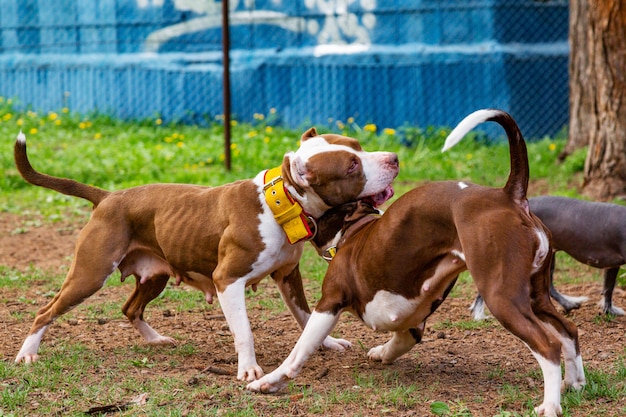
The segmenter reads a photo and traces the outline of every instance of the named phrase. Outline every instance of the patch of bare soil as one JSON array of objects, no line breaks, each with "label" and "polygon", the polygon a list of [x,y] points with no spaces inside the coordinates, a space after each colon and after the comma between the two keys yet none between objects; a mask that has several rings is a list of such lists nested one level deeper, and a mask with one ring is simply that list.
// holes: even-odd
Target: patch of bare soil
[{"label": "patch of bare soil", "polygon": [[[449,403],[460,401],[476,416],[491,416],[498,413],[501,397],[498,393],[506,384],[533,393],[534,405],[538,405],[543,395],[543,382],[527,375],[534,370],[539,375],[539,365],[521,342],[498,325],[476,330],[465,330],[458,326],[438,326],[438,330],[433,330],[437,323],[466,321],[471,318],[468,309],[474,290],[468,287],[465,297],[448,299],[429,320],[424,341],[390,366],[367,361],[367,349],[387,341],[389,335],[371,331],[350,315],[343,315],[335,333],[353,342],[353,348],[346,352],[320,351],[314,355],[296,380],[296,384],[310,386],[316,393],[329,393],[355,389],[355,369],[362,374],[372,374],[376,380],[382,380],[381,375],[391,372],[397,380],[412,384],[417,381],[428,390],[428,397]],[[190,378],[208,366],[227,371],[230,375],[212,375],[216,382],[233,383],[236,372],[236,355],[225,321],[217,314],[207,315],[204,310],[174,312],[149,306],[150,322],[159,332],[189,339],[196,345],[198,354],[192,355],[184,370],[170,368],[169,372],[189,372]],[[57,272],[67,270],[80,225],[72,222],[27,227],[20,233],[26,219],[3,213],[0,217],[0,264],[25,271],[31,266]],[[579,327],[581,347],[587,371],[595,369],[608,371],[626,352],[626,319],[598,320],[598,309],[594,302],[600,298],[601,280],[599,271],[586,268],[576,273],[594,274],[598,279],[590,284],[558,286],[565,293],[589,296],[591,301],[569,316]],[[61,321],[52,326],[44,340],[50,344],[61,338],[78,340],[90,348],[102,354],[102,366],[94,371],[94,380],[101,378],[108,361],[115,362],[120,349],[138,343],[139,335],[123,320],[105,320],[99,323],[79,320],[75,322]],[[257,307],[249,311],[254,331],[259,363],[266,372],[274,369],[287,356],[299,335],[299,329],[288,313],[267,319],[267,311]],[[7,301],[0,304],[0,349],[4,361],[12,361],[28,331],[27,325],[15,319],[16,313],[33,313],[46,302],[45,296],[38,294],[36,282],[28,291],[29,296],[37,300],[37,306],[16,301],[21,296],[0,287],[0,298]],[[107,287],[92,297],[93,303],[117,297],[123,301],[130,293],[133,286],[126,285],[119,287]],[[430,416],[429,404],[420,404],[407,409],[400,408],[384,411],[396,415]],[[626,295],[623,289],[616,289],[613,302],[618,306],[626,307]],[[363,410],[329,408],[327,415],[350,415]],[[580,407],[573,412],[579,416],[595,416],[593,407]],[[156,360],[167,363],[167,348],[155,350]],[[293,414],[305,415],[298,403],[303,399],[293,397]],[[372,405],[372,415],[381,415],[381,408]],[[615,405],[615,410],[624,410],[624,400]],[[263,284],[269,287],[273,285],[269,279]]]}]

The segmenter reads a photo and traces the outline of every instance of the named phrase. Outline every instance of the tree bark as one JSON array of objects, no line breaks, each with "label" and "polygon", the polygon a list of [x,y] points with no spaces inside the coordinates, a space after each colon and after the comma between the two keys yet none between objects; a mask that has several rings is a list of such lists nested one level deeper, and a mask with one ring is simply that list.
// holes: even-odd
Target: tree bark
[{"label": "tree bark", "polygon": [[579,119],[581,123],[575,127],[589,137],[589,147],[584,172],[583,193],[592,198],[600,200],[626,197],[626,108],[623,104],[626,91],[626,0],[580,0],[588,2],[588,65],[589,71],[588,83],[580,86],[581,112],[587,112],[585,116]]},{"label": "tree bark", "polygon": [[589,135],[584,126],[596,126],[595,112],[591,105],[591,100],[585,98],[584,93],[588,94],[596,90],[591,83],[595,80],[590,75],[589,55],[588,50],[590,46],[588,33],[589,29],[588,16],[588,0],[570,0],[569,16],[569,45],[570,49],[569,60],[569,121],[568,142],[558,158],[561,162],[576,150],[589,145]]}]

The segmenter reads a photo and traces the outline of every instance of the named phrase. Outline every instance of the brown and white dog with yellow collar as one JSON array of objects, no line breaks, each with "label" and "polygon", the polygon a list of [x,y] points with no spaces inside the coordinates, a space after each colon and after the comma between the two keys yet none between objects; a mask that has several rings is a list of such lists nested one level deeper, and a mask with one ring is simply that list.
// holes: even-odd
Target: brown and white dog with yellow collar
[{"label": "brown and white dog with yellow collar", "polygon": [[329,211],[320,221],[320,233],[316,239],[320,252],[328,253],[329,247],[336,246],[336,254],[330,263],[322,287],[322,296],[291,354],[275,371],[248,385],[249,391],[276,392],[297,375],[306,360],[331,332],[343,310],[353,313],[372,329],[392,331],[394,336],[385,344],[371,349],[368,354],[369,359],[390,363],[413,347],[422,337],[426,318],[442,303],[462,271],[469,270],[488,307],[501,324],[525,343],[538,361],[543,373],[545,390],[543,403],[535,409],[539,415],[554,416],[561,413],[560,396],[561,382],[560,357],[563,352],[565,363],[565,386],[577,389],[586,384],[576,327],[557,312],[549,297],[550,243],[548,231],[529,210],[526,196],[529,174],[526,146],[516,123],[507,113],[497,110],[479,110],[466,117],[449,135],[443,150],[452,146],[479,123],[491,120],[503,125],[509,138],[511,169],[508,181],[502,190],[458,181],[433,182],[410,191],[391,204],[382,216],[372,214],[372,208],[349,204],[341,232],[334,234],[341,225],[337,217],[344,207]]},{"label": "brown and white dog with yellow collar", "polygon": [[[256,361],[253,338],[245,306],[245,287],[255,285],[268,274],[277,283],[282,296],[299,325],[303,328],[310,316],[298,265],[306,239],[313,235],[312,223],[328,209],[354,200],[365,199],[380,205],[393,195],[392,181],[400,170],[396,154],[387,152],[365,152],[355,139],[333,134],[318,135],[313,127],[303,134],[299,150],[285,154],[282,166],[260,173],[254,178],[216,187],[176,184],[153,184],[112,192],[67,179],[49,176],[35,171],[28,160],[24,134],[19,134],[14,151],[17,168],[27,182],[88,200],[95,206],[90,219],[79,235],[71,267],[60,290],[48,304],[40,309],[16,359],[28,363],[37,360],[39,345],[48,326],[57,318],[99,290],[116,269],[120,270],[122,280],[131,275],[136,277],[135,290],[123,307],[123,312],[146,341],[151,344],[174,343],[173,339],[159,334],[142,319],[147,304],[162,292],[171,276],[202,291],[209,303],[216,293],[233,336],[238,357],[238,380],[253,381],[264,374]],[[342,350],[350,344],[346,341],[329,337],[322,342],[326,348]]]}]

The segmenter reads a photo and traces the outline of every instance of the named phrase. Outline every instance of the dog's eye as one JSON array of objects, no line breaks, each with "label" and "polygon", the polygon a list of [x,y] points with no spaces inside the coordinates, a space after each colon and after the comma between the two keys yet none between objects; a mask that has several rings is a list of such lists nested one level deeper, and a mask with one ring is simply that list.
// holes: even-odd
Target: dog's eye
[{"label": "dog's eye", "polygon": [[348,174],[353,173],[357,168],[359,164],[358,165],[358,161],[354,160],[352,160],[351,164],[348,169]]}]

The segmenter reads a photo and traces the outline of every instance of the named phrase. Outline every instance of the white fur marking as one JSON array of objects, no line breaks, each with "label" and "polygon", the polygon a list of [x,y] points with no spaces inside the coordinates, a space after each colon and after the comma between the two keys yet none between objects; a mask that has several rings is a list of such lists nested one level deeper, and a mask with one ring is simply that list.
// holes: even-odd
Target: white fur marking
[{"label": "white fur marking", "polygon": [[475,127],[500,113],[500,110],[481,109],[483,110],[478,110],[465,117],[453,130],[448,136],[443,147],[442,152],[444,152],[451,148],[463,139],[464,136]]},{"label": "white fur marking", "polygon": [[547,258],[549,249],[549,242],[547,237],[544,231],[539,229],[535,229],[535,233],[536,233],[539,240],[539,247],[536,251],[532,266],[532,274],[536,273],[541,267]]},{"label": "white fur marking", "polygon": [[33,362],[37,360],[37,353],[43,336],[48,326],[44,326],[36,332],[27,336],[17,356],[15,361],[19,362],[24,358],[25,363],[29,363]]},{"label": "white fur marking", "polygon": [[460,189],[464,189],[468,187],[468,184],[464,182],[460,181],[458,184],[458,185]]},{"label": "white fur marking", "polygon": [[[363,320],[366,325],[375,330],[379,329],[384,330],[388,329],[389,325],[399,320],[402,321],[415,312],[419,300],[410,300],[403,296],[386,291],[379,291],[371,301],[367,303],[363,316]],[[396,313],[391,316],[390,311]],[[390,320],[393,316],[396,320]]]},{"label": "white fur marking", "polygon": [[23,144],[26,142],[26,137],[23,133],[21,129],[17,137],[17,141]]},{"label": "white fur marking", "polygon": [[465,259],[464,253],[461,252],[457,250],[453,250],[452,249],[451,254],[457,257],[463,261],[464,262],[466,262],[466,257]]},{"label": "white fur marking", "polygon": [[555,417],[562,413],[560,402],[561,373],[560,364],[556,364],[548,360],[534,351],[530,350],[538,362],[542,370],[544,382],[544,398],[543,402],[540,406],[535,408],[538,415],[543,415],[547,417]]}]

